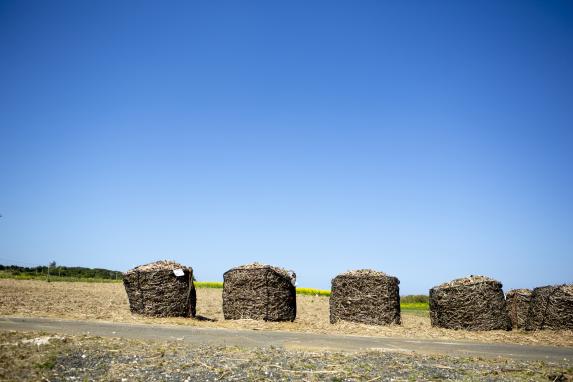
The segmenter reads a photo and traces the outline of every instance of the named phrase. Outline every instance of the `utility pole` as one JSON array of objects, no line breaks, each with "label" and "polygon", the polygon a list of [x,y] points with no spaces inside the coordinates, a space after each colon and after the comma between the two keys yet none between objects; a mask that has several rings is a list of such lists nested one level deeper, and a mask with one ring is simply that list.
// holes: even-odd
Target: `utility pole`
[{"label": "utility pole", "polygon": [[48,263],[47,276],[47,280],[49,283],[50,279],[49,281],[50,271],[50,267],[56,267],[56,262],[54,261],[52,261]]}]

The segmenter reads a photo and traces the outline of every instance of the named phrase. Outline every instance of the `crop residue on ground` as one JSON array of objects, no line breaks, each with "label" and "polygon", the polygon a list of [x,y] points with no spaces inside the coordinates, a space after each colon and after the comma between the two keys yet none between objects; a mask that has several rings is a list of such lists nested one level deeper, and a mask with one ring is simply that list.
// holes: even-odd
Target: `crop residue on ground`
[{"label": "crop residue on ground", "polygon": [[375,381],[408,380],[520,380],[539,381],[566,380],[573,375],[573,368],[569,365],[535,361],[487,360],[483,359],[381,352],[344,353],[328,352],[293,351],[270,347],[253,349],[234,347],[210,346],[196,346],[179,341],[151,341],[81,336],[54,337],[38,346],[33,339],[47,337],[44,333],[0,332],[0,380],[84,380],[145,381],[152,380],[175,381],[214,380],[291,381],[297,380],[318,381],[326,380]]}]

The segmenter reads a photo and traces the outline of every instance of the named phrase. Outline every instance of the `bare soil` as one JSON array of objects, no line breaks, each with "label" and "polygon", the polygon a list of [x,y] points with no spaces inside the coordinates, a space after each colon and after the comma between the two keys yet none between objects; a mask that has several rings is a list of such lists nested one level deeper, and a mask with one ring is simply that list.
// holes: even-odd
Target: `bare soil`
[{"label": "bare soil", "polygon": [[281,330],[320,333],[347,334],[371,336],[401,337],[472,341],[494,343],[509,343],[566,346],[573,347],[573,331],[569,330],[552,331],[548,330],[529,332],[519,330],[515,331],[498,331],[476,332],[432,328],[427,314],[402,312],[402,325],[378,326],[341,322],[329,324],[329,297],[297,295],[297,319],[293,322],[268,322],[248,320],[224,320],[222,312],[222,289],[197,288],[197,318],[153,318],[134,315],[129,311],[127,297],[122,284],[106,283],[48,283],[44,281],[0,279],[0,315],[9,316],[27,316],[98,320],[121,322],[166,323],[200,327],[264,330]]}]

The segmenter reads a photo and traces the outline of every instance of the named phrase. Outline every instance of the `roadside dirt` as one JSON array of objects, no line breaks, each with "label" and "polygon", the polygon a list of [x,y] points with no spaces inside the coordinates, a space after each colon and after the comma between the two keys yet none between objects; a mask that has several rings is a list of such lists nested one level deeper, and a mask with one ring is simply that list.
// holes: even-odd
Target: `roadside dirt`
[{"label": "roadside dirt", "polygon": [[80,336],[55,336],[40,332],[0,332],[0,380],[21,381],[35,380],[62,381],[86,380],[127,381],[213,381],[217,380],[236,381],[242,380],[257,381],[409,381],[443,380],[510,381],[569,381],[573,376],[573,368],[569,365],[541,362],[516,361],[501,359],[488,360],[477,358],[417,355],[374,351],[359,353],[292,351],[272,347],[262,348],[249,348],[194,345],[177,341],[158,341]]},{"label": "roadside dirt", "polygon": [[197,290],[197,310],[198,318],[149,318],[130,314],[126,295],[122,284],[90,283],[47,283],[43,281],[0,279],[0,315],[11,316],[52,317],[58,318],[99,320],[119,322],[166,323],[198,327],[267,330],[281,330],[318,333],[349,334],[372,336],[421,338],[485,342],[492,343],[508,343],[562,346],[573,346],[573,331],[538,331],[534,332],[510,331],[471,332],[432,328],[427,314],[419,314],[404,312],[402,316],[402,325],[384,326],[373,326],[343,322],[333,325],[329,324],[328,305],[328,297],[298,295],[297,300],[297,319],[293,322],[277,323],[247,320],[227,321],[223,319],[221,290],[204,288]]}]

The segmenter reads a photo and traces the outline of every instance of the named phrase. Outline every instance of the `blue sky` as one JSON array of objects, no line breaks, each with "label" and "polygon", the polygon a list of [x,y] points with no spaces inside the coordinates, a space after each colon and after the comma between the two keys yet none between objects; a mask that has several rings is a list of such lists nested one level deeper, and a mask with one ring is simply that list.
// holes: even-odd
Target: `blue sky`
[{"label": "blue sky", "polygon": [[52,2],[0,1],[0,215],[0,263],[37,264],[54,260],[61,264],[126,270],[141,263],[167,258],[193,266],[200,280],[222,280],[222,273],[233,266],[258,260],[296,270],[300,286],[328,288],[332,276],[349,269],[375,268],[400,278],[402,293],[425,293],[433,285],[472,273],[496,277],[508,288],[572,282],[573,252],[573,3],[566,1],[487,1],[483,2],[365,1],[204,2],[88,1]]}]

